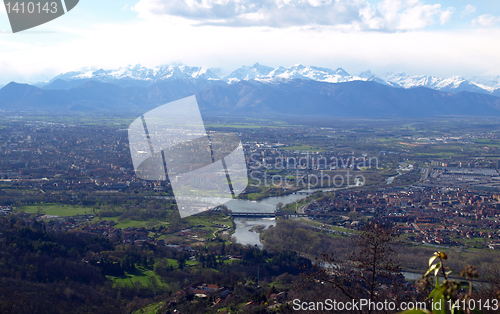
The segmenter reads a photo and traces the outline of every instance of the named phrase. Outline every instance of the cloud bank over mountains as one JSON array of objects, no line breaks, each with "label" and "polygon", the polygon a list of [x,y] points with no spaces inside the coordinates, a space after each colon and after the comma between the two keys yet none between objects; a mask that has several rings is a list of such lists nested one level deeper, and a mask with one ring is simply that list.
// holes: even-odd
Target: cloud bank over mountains
[{"label": "cloud bank over mountains", "polygon": [[252,64],[257,60],[266,64],[283,64],[289,66],[298,62],[333,68],[340,64],[358,73],[366,69],[379,73],[400,69],[409,73],[424,73],[440,77],[486,75],[497,75],[500,71],[500,22],[500,7],[492,1],[418,0],[167,0],[129,0],[123,1],[82,1],[74,13],[42,26],[36,35],[18,35],[5,33],[0,38],[0,87],[11,81],[33,83],[48,79],[56,74],[84,67],[115,68],[128,64],[141,64],[151,67],[182,60],[190,64],[217,65],[226,71],[244,64]]},{"label": "cloud bank over mountains", "polygon": [[442,24],[446,23],[454,12],[453,8],[445,8],[440,4],[425,4],[418,0],[384,0],[373,6],[367,0],[235,0],[142,0],[133,8],[143,16],[159,16],[166,15],[182,17],[195,21],[201,25],[211,25],[244,27],[253,26],[282,27],[315,25],[332,26],[349,30],[372,30],[392,32],[421,29],[437,23]]}]

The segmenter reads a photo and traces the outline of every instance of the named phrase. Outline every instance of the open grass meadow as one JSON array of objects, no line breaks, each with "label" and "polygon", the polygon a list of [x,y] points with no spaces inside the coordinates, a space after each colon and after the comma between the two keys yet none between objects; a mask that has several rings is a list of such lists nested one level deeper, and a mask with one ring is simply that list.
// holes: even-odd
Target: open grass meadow
[{"label": "open grass meadow", "polygon": [[220,230],[220,228],[214,225],[223,225],[230,228],[232,227],[232,221],[226,216],[219,214],[212,214],[207,216],[203,215],[198,215],[186,217],[185,219],[189,225],[194,227],[198,226],[209,233],[209,238],[213,238],[216,231]]},{"label": "open grass meadow", "polygon": [[317,152],[321,152],[325,151],[323,148],[307,145],[301,144],[303,145],[297,145],[286,147],[281,148],[281,149],[291,151],[302,151]]},{"label": "open grass meadow", "polygon": [[166,302],[167,301],[161,301],[163,302],[159,302],[153,303],[145,307],[134,312],[134,313],[139,314],[154,314],[161,313],[160,311],[163,305],[164,306]]},{"label": "open grass meadow", "polygon": [[41,214],[59,216],[65,217],[81,215],[85,215],[94,214],[94,209],[91,207],[83,207],[66,205],[58,204],[51,205],[38,205],[26,206],[20,207],[15,209],[15,211],[20,212],[24,211],[26,213],[37,213],[39,210]]},{"label": "open grass meadow", "polygon": [[157,275],[153,271],[140,266],[136,266],[137,270],[136,272],[132,274],[127,272],[125,276],[120,277],[108,276],[113,282],[114,287],[124,287],[128,286],[131,287],[135,286],[146,287],[156,286],[158,290],[163,290],[168,289],[168,284],[161,281],[161,278]]}]

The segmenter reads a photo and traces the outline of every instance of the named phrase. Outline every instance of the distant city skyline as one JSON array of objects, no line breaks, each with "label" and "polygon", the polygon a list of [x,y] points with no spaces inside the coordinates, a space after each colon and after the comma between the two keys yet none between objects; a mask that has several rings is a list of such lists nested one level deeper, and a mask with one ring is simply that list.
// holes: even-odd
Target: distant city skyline
[{"label": "distant city skyline", "polygon": [[0,86],[12,81],[32,83],[47,80],[58,74],[87,67],[111,69],[136,64],[152,67],[178,62],[193,66],[220,67],[226,74],[244,65],[252,65],[257,62],[273,67],[289,67],[295,64],[333,68],[340,67],[353,75],[369,69],[376,74],[404,71],[411,75],[430,75],[438,77],[500,75],[500,5],[494,1],[444,0],[439,1],[421,0],[241,0],[234,1],[214,0],[134,0],[112,1],[82,0],[72,13],[28,31],[12,34],[4,6],[0,4]]}]

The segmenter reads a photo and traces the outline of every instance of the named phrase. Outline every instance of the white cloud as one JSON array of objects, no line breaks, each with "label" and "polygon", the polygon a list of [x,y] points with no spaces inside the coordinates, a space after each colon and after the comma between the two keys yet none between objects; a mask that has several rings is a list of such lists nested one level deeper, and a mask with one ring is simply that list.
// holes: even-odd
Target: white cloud
[{"label": "white cloud", "polygon": [[490,27],[500,23],[500,17],[496,17],[488,14],[484,14],[473,20],[472,23],[473,26],[486,27]]},{"label": "white cloud", "polygon": [[467,15],[474,13],[477,10],[475,6],[469,4],[467,5],[466,5],[464,10],[463,13]]},{"label": "white cloud", "polygon": [[384,0],[378,4],[378,10],[380,13],[380,17],[383,21],[384,28],[388,30],[415,30],[422,29],[428,26],[435,24],[438,19],[441,24],[445,24],[453,12],[450,10],[442,10],[440,4],[429,5],[425,4],[418,0],[408,0],[404,2],[400,0]]},{"label": "white cloud", "polygon": [[[258,62],[272,66],[288,66],[298,63],[335,68],[341,66],[353,74],[369,69],[379,74],[389,70],[440,76],[500,74],[500,28],[477,28],[441,31],[421,30],[428,25],[445,22],[449,10],[417,0],[406,1],[386,0],[373,7],[362,0],[355,11],[347,1],[302,0],[310,6],[321,7],[335,2],[339,11],[358,15],[344,24],[322,25],[290,23],[290,19],[275,24],[288,27],[255,26],[251,27],[223,27],[206,24],[210,19],[197,19],[144,12],[146,18],[97,24],[90,23],[69,28],[65,19],[58,19],[47,26],[58,31],[50,34],[5,34],[0,36],[0,85],[12,80],[35,82],[62,72],[90,66],[106,68],[113,68],[139,63],[149,67],[179,61],[196,66],[220,66],[229,72],[242,65]],[[257,10],[239,14],[246,20],[268,20],[268,11]],[[216,5],[214,0],[191,0],[190,5],[206,6]],[[280,0],[277,4],[285,8],[295,5],[298,0]],[[141,0],[140,4],[163,4],[161,0]],[[230,20],[221,16],[219,25]],[[229,0],[218,0],[221,5]],[[38,40],[44,45],[35,45]],[[244,0],[235,3],[245,4]]]},{"label": "white cloud", "polygon": [[440,5],[439,4],[435,5],[418,5],[410,7],[400,14],[399,19],[399,24],[397,29],[409,30],[416,29],[421,29],[426,27],[435,23],[436,16],[439,16],[440,10]]},{"label": "white cloud", "polygon": [[441,13],[440,17],[440,21],[441,25],[443,25],[447,23],[451,17],[453,13],[453,10],[449,9]]},{"label": "white cloud", "polygon": [[[65,29],[71,39],[54,44],[41,46],[16,43],[12,41],[20,37],[13,34],[4,38],[12,38],[11,42],[1,41],[0,46],[10,48],[0,50],[0,60],[8,60],[8,67],[0,63],[0,79],[21,77],[33,82],[43,75],[54,74],[89,66],[112,68],[139,63],[151,67],[179,60],[190,65],[221,66],[230,71],[244,64],[252,64],[257,61],[272,66],[288,66],[298,63],[336,68],[340,66],[353,73],[371,68],[376,73],[382,73],[388,69],[441,76],[456,75],[479,75],[489,71],[500,74],[500,58],[496,52],[500,50],[500,29],[479,29],[466,32],[430,32],[419,31],[388,33],[367,31],[349,32],[338,31],[335,27],[308,28],[299,27],[277,28],[252,27],[235,28],[212,26],[196,27],[179,18],[172,17],[168,19],[144,20],[125,24],[101,24],[85,29]],[[60,56],[71,56],[71,58],[60,58]]]},{"label": "white cloud", "polygon": [[392,31],[422,29],[439,21],[443,25],[453,13],[449,10],[441,10],[441,4],[427,5],[418,0],[384,0],[372,9],[367,0],[214,0],[140,0],[135,9],[141,17],[149,19],[164,16],[176,16],[188,19],[200,25],[236,26],[256,26],[279,27],[304,26],[335,26],[339,29],[346,30],[369,30]]}]

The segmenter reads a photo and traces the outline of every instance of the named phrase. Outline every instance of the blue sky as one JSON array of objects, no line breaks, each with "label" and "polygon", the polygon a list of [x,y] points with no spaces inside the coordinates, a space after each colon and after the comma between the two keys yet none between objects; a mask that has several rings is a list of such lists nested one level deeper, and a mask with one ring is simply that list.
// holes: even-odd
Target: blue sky
[{"label": "blue sky", "polygon": [[242,65],[250,65],[256,62],[272,66],[289,66],[299,63],[334,68],[341,67],[353,74],[369,69],[378,74],[390,71],[404,71],[410,74],[425,74],[446,77],[451,76],[500,75],[500,1],[492,0],[307,0],[128,0],[117,1],[82,0],[74,9],[58,19],[24,32],[12,34],[5,9],[0,4],[0,85],[10,81],[31,82],[45,80],[59,73],[86,67],[113,68],[139,63],[150,67],[177,62],[195,66],[214,66],[228,72]]}]

